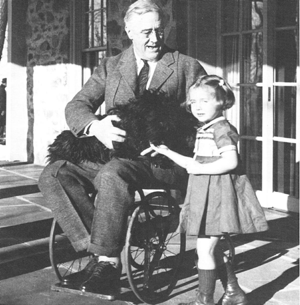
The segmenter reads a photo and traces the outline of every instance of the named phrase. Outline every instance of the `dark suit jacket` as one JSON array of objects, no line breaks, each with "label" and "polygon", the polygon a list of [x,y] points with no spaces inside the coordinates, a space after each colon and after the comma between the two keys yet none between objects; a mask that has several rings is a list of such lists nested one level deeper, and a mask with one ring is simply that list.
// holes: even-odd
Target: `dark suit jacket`
[{"label": "dark suit jacket", "polygon": [[[103,59],[100,65],[80,91],[76,95],[71,102],[68,103],[65,111],[67,123],[74,134],[79,135],[86,125],[97,118],[94,113],[105,100],[106,106],[106,110],[108,110],[118,103],[126,103],[131,98],[135,96],[137,73],[137,69],[136,60],[132,46],[116,56]],[[165,48],[163,55],[157,64],[149,89],[158,89],[167,93],[168,96],[172,97],[177,105],[185,101],[187,92],[198,76],[207,74],[197,60],[173,50]]]}]

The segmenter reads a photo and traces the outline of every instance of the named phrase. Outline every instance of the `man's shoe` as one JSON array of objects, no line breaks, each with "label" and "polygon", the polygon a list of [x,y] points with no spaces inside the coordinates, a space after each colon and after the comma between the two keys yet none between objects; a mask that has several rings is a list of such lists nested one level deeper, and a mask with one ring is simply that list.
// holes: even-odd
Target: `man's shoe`
[{"label": "man's shoe", "polygon": [[107,299],[114,300],[119,293],[120,287],[121,267],[116,267],[114,263],[109,262],[105,261],[100,261],[96,266],[94,270],[92,275],[86,281],[81,284],[80,289],[81,291],[94,293],[102,295]]},{"label": "man's shoe", "polygon": [[78,272],[70,274],[64,277],[63,278],[61,282],[62,287],[77,289],[79,288],[81,284],[87,280],[92,274],[98,263],[98,257],[93,257],[86,266],[85,268]]}]

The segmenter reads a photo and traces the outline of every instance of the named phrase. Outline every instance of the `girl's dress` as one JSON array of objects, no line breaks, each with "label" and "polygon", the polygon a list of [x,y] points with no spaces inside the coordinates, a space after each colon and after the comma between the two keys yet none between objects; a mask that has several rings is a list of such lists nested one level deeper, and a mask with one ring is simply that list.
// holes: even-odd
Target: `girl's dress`
[{"label": "girl's dress", "polygon": [[[251,233],[264,231],[268,229],[268,225],[262,208],[259,203],[254,191],[246,175],[238,168],[229,173],[217,175],[190,175],[188,185],[185,201],[181,212],[180,231],[185,232],[189,235],[199,235],[200,225],[201,229],[200,234],[213,235],[221,235],[225,233]],[[195,154],[194,158],[201,163],[209,163],[221,158],[221,152],[232,150],[237,150],[238,134],[235,128],[223,117],[219,117],[198,129],[194,152]]]}]

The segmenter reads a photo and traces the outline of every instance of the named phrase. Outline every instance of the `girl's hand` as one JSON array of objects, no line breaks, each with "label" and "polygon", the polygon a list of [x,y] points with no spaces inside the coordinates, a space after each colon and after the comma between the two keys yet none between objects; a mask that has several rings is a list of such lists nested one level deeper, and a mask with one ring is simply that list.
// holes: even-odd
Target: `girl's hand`
[{"label": "girl's hand", "polygon": [[152,152],[151,155],[152,157],[158,154],[161,154],[166,155],[167,151],[169,151],[169,148],[167,146],[163,145],[156,146],[151,143],[150,142],[150,147],[146,149],[139,154],[144,155],[145,155],[151,152]]},{"label": "girl's hand", "polygon": [[169,149],[166,145],[162,145],[156,146],[151,143],[150,142],[150,147],[156,152],[163,155],[166,155],[169,150]]},{"label": "girl's hand", "polygon": [[156,146],[151,143],[150,142],[150,147],[141,152],[141,155],[144,155],[148,153],[152,152],[151,156],[153,156],[159,154],[165,155],[167,157],[176,163],[180,166],[184,168],[186,168],[186,164],[192,159],[189,157],[183,156],[176,152],[171,150],[167,146],[163,145]]}]

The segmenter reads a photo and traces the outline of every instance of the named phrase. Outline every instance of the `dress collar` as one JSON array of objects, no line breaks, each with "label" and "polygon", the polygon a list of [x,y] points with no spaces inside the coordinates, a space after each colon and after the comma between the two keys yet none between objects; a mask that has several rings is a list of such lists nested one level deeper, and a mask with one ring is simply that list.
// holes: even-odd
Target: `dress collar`
[{"label": "dress collar", "polygon": [[219,117],[215,119],[214,119],[208,123],[199,128],[198,130],[202,129],[203,130],[207,129],[208,128],[214,124],[220,121],[226,120],[227,119],[223,116],[221,116]]}]

